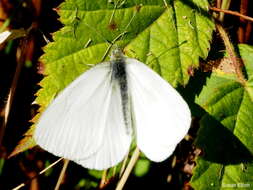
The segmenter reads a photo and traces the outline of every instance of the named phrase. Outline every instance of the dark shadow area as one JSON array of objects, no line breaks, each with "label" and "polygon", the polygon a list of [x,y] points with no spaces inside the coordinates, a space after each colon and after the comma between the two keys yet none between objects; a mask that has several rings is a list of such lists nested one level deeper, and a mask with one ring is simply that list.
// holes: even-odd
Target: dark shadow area
[{"label": "dark shadow area", "polygon": [[209,78],[211,74],[211,72],[204,72],[200,69],[194,71],[194,76],[190,78],[189,82],[188,83],[185,87],[181,86],[180,86],[177,88],[178,92],[182,95],[184,99],[188,104],[191,111],[193,117],[198,117],[200,118],[205,112],[200,106],[195,103],[195,99],[200,93],[202,89],[206,84],[207,77],[208,78]]},{"label": "dark shadow area", "polygon": [[[180,172],[182,165],[180,164],[182,160],[178,158],[181,158],[180,151],[180,147],[178,147],[175,153],[178,157],[177,163],[174,169],[171,166],[173,156],[164,161],[159,163],[151,162],[150,168],[147,174],[141,177],[138,177],[134,176],[133,171],[131,174],[126,184],[124,189],[138,189],[139,186],[140,188],[141,189],[157,189],[161,190],[168,189],[176,189],[174,190],[181,189],[184,185],[185,181],[188,181],[189,179],[183,171],[181,171]],[[170,182],[167,181],[170,174],[172,177]]]},{"label": "dark shadow area", "polygon": [[244,162],[244,163],[253,161],[253,155],[247,148],[230,130],[225,127],[218,121],[208,114],[206,114],[200,121],[200,127],[197,134],[197,138],[195,144],[203,150],[203,159],[213,162],[218,163],[225,165],[238,164]]}]

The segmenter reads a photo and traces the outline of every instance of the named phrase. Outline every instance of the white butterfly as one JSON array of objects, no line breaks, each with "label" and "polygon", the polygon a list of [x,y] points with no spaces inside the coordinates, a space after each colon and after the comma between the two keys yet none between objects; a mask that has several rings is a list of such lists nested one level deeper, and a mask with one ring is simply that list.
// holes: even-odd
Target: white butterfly
[{"label": "white butterfly", "polygon": [[7,30],[8,31],[1,32],[0,35],[0,44],[4,42],[11,34],[11,32]]},{"label": "white butterfly", "polygon": [[61,92],[52,102],[39,119],[35,132],[34,137],[38,145],[55,155],[69,159],[87,168],[100,170],[108,168],[113,166],[120,162],[127,155],[132,139],[136,138],[137,145],[144,154],[151,160],[157,162],[163,161],[171,155],[177,145],[183,138],[186,134],[190,126],[191,120],[191,115],[187,104],[174,88],[151,69],[141,62],[135,59],[125,57],[119,49],[115,49],[112,54],[110,61],[101,63],[90,69],[80,76]]}]

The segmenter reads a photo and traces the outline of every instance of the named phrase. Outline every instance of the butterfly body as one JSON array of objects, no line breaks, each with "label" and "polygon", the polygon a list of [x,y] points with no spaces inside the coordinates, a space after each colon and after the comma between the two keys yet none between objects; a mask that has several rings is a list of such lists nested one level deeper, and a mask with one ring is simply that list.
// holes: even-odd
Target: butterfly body
[{"label": "butterfly body", "polygon": [[43,113],[37,124],[34,136],[36,143],[46,150],[54,154],[71,160],[87,168],[100,170],[108,168],[115,165],[123,160],[124,156],[128,153],[132,139],[135,138],[137,145],[144,154],[150,159],[157,162],[162,161],[169,157],[173,152],[176,146],[186,134],[190,126],[191,120],[191,116],[189,108],[181,96],[163,79],[156,73],[139,61],[135,59],[125,57],[119,49],[113,51],[110,61],[98,64],[80,76],[62,91]]},{"label": "butterfly body", "polygon": [[128,82],[126,68],[125,58],[122,53],[119,49],[115,49],[113,53],[112,54],[110,63],[112,68],[112,83],[114,80],[117,84],[115,85],[119,85],[121,97],[122,108],[124,120],[126,128],[126,132],[130,134],[132,129],[131,128],[131,124],[130,103],[130,99],[128,89]]}]

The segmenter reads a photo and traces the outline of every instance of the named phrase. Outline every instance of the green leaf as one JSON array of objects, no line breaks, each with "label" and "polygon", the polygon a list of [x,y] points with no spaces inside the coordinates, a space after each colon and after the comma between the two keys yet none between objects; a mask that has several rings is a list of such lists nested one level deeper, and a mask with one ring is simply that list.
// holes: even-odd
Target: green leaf
[{"label": "green leaf", "polygon": [[[36,101],[41,107],[39,111],[43,111],[53,98],[72,81],[78,76],[95,64],[100,63],[103,59],[108,60],[110,53],[106,51],[111,49],[111,44],[108,42],[114,42],[123,48],[125,54],[130,57],[134,57],[145,63],[158,72],[164,78],[174,86],[183,85],[188,84],[189,76],[187,71],[189,67],[193,68],[197,68],[199,64],[199,57],[205,59],[208,53],[211,38],[214,25],[210,19],[208,13],[208,4],[207,0],[189,0],[185,1],[177,0],[145,0],[127,1],[123,0],[115,1],[102,0],[98,1],[82,0],[68,0],[62,3],[58,10],[60,16],[60,20],[65,26],[53,35],[54,42],[50,43],[44,48],[45,54],[41,57],[41,61],[45,66],[45,78],[40,82],[41,88],[37,93]],[[37,115],[33,121],[35,122],[39,116]]]},{"label": "green leaf", "polygon": [[86,190],[91,189],[95,189],[97,186],[98,185],[97,182],[91,181],[93,180],[85,179],[81,179],[75,187],[74,189],[76,190],[83,189],[88,189]]},{"label": "green leaf", "polygon": [[[53,171],[54,168],[52,168],[54,167],[50,168],[46,171],[44,175],[47,177],[50,177],[52,175]],[[51,164],[49,160],[46,160],[45,163],[45,167],[46,169],[49,165],[50,167],[50,163]]]},{"label": "green leaf", "polygon": [[101,179],[103,171],[94,170],[90,170],[88,171],[89,175],[90,175],[98,179]]},{"label": "green leaf", "polygon": [[253,129],[253,83],[252,79],[253,75],[253,47],[245,45],[240,45],[239,48],[241,57],[244,62],[246,73],[249,79],[244,82],[237,80],[236,74],[217,71],[214,71],[211,76],[207,81],[206,85],[203,89],[196,101],[207,113],[202,117],[196,141],[196,145],[203,150],[203,155],[197,159],[197,164],[191,182],[192,186],[196,189],[202,190],[230,189],[228,188],[239,189],[253,189],[253,184],[252,180],[253,172],[253,143],[252,139]]},{"label": "green leaf", "polygon": [[5,163],[5,159],[4,158],[0,158],[0,176],[1,176],[3,172],[3,168]]},{"label": "green leaf", "polygon": [[136,164],[134,170],[134,174],[139,177],[141,177],[148,173],[148,172],[150,168],[150,161],[145,159],[140,159]]}]

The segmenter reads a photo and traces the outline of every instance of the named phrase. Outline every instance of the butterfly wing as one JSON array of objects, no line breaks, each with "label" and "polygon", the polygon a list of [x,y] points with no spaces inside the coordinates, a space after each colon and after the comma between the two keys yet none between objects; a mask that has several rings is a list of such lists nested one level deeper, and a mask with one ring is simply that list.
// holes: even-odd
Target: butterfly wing
[{"label": "butterfly wing", "polygon": [[142,152],[150,159],[157,162],[162,161],[169,157],[173,152],[176,146],[183,138],[186,134],[190,126],[191,120],[191,115],[188,106],[178,92],[156,73],[144,64],[134,59],[129,58],[126,60],[127,64],[127,70],[129,83],[129,87],[132,106],[137,136],[137,144]]},{"label": "butterfly wing", "polygon": [[9,31],[3,31],[5,32],[1,32],[0,35],[0,44],[4,42],[11,34],[11,32]]},{"label": "butterfly wing", "polygon": [[109,109],[108,112],[109,113],[106,122],[106,128],[104,132],[104,136],[102,145],[96,153],[85,159],[77,160],[75,161],[84,167],[92,169],[97,169],[99,170],[106,169],[115,165],[120,162],[123,158],[128,152],[130,146],[131,140],[131,132],[127,131],[124,120],[123,115],[121,103],[120,89],[117,87],[113,91]]},{"label": "butterfly wing", "polygon": [[[96,169],[105,168],[116,164],[123,159],[129,148],[131,140],[131,136],[126,133],[121,108],[121,100],[119,97],[119,87],[111,81],[111,70],[110,63],[102,63],[85,72],[61,92],[53,101],[41,116],[36,126],[34,137],[36,142],[44,149],[56,155],[78,162],[81,160],[91,160],[82,165]],[[119,113],[115,114],[116,110]]]}]

